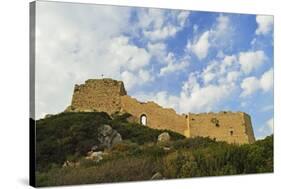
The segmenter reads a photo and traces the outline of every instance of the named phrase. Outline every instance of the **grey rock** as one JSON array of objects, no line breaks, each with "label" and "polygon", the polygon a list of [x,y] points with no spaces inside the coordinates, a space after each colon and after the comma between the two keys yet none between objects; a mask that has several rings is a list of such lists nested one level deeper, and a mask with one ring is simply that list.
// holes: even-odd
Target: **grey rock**
[{"label": "grey rock", "polygon": [[116,130],[112,129],[112,127],[108,125],[103,125],[103,126],[99,128],[98,133],[98,141],[100,142],[100,146],[98,147],[105,148],[110,148],[114,145],[120,143],[122,140],[122,136]]},{"label": "grey rock", "polygon": [[100,128],[99,129],[99,134],[103,136],[107,136],[111,134],[112,134],[113,130],[111,126],[109,125],[104,125]]},{"label": "grey rock", "polygon": [[101,162],[99,161],[103,160],[104,153],[100,151],[96,152],[88,152],[88,156],[85,157],[85,159],[87,159],[92,160],[96,162]]},{"label": "grey rock", "polygon": [[112,146],[113,146],[121,142],[122,142],[122,138],[120,134],[117,132],[116,133],[116,134],[112,140],[111,142]]},{"label": "grey rock", "polygon": [[158,137],[158,142],[166,142],[170,141],[170,136],[168,132],[165,132],[161,133]]}]

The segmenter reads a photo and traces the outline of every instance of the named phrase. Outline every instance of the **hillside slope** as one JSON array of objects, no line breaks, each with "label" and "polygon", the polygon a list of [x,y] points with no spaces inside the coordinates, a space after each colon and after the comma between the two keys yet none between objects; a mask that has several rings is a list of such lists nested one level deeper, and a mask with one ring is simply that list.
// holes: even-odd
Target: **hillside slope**
[{"label": "hillside slope", "polygon": [[[37,142],[36,154],[37,168],[36,176],[37,186],[66,185],[96,183],[129,181],[148,180],[156,173],[162,175],[162,179],[197,177],[202,176],[210,176],[257,173],[273,172],[273,136],[269,136],[263,140],[256,141],[254,144],[236,145],[223,142],[217,142],[208,138],[194,138],[186,139],[181,135],[168,131],[171,137],[170,141],[162,143],[157,142],[157,137],[164,131],[156,130],[142,126],[136,123],[129,123],[127,120],[130,115],[126,114],[122,115],[115,115],[111,117],[105,113],[94,112],[90,113],[62,113],[36,122]],[[95,161],[84,158],[92,146],[98,143],[97,136],[98,128],[105,124],[109,124],[114,129],[121,134],[123,141],[109,149],[104,149],[104,155],[101,161]],[[63,164],[66,160],[80,163],[78,166],[66,167],[62,167]]]}]

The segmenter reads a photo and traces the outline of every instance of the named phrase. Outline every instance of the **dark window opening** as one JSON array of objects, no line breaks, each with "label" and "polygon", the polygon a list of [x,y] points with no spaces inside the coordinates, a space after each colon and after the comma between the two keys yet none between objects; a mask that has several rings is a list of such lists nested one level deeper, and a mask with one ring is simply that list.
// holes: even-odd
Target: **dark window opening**
[{"label": "dark window opening", "polygon": [[233,131],[231,129],[230,134],[232,137],[233,135]]}]

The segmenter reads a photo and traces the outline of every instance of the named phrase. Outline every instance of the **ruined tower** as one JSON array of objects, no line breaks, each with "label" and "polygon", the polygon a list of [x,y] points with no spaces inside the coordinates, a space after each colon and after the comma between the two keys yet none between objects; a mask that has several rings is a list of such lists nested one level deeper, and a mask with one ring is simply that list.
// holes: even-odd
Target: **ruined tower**
[{"label": "ruined tower", "polygon": [[110,114],[121,110],[121,96],[126,95],[127,93],[124,87],[123,82],[110,79],[89,79],[83,84],[79,85],[75,85],[71,104],[66,111],[72,111],[77,112],[84,111],[95,111],[106,112]]}]

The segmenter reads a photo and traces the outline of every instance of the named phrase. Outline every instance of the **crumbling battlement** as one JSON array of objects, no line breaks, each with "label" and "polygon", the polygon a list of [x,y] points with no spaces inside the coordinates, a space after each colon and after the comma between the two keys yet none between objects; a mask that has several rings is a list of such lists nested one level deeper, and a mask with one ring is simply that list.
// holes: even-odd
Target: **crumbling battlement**
[{"label": "crumbling battlement", "polygon": [[118,81],[111,79],[90,79],[85,82],[85,84],[75,85],[71,105],[65,110],[70,112],[93,111],[101,111],[109,113],[107,114],[112,114],[116,112],[126,112],[131,114],[133,118],[132,120],[140,123],[146,126],[157,129],[167,129],[184,135],[187,137],[197,137],[195,136],[209,137],[219,141],[225,141],[229,143],[236,143],[240,144],[249,143],[253,143],[255,139],[252,127],[250,116],[243,112],[229,112],[224,111],[216,113],[211,112],[209,113],[203,113],[195,114],[193,113],[178,115],[174,109],[168,108],[164,108],[152,101],[146,102],[140,102],[136,99],[128,96],[122,81]]}]

